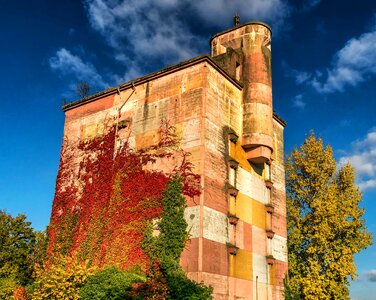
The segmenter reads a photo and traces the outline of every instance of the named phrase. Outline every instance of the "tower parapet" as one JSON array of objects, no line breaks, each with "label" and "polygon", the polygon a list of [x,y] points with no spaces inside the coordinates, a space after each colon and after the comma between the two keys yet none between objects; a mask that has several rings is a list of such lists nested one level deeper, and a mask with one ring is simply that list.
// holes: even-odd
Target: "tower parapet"
[{"label": "tower parapet", "polygon": [[243,99],[243,121],[242,146],[246,152],[248,160],[253,163],[262,163],[270,161],[273,150],[273,122],[271,64],[271,28],[265,23],[252,21],[241,25],[237,25],[231,29],[215,35],[211,38],[211,56],[229,73],[239,81],[243,83],[244,88]]}]

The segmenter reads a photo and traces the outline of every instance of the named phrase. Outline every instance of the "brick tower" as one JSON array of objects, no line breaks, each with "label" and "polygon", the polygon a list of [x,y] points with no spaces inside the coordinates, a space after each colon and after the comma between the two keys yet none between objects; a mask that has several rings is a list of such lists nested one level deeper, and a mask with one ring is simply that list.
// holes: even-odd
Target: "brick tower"
[{"label": "brick tower", "polygon": [[[103,123],[111,116],[116,117],[120,111],[119,122],[125,121],[127,125],[119,129],[119,137],[128,139],[133,148],[140,149],[156,142],[161,121],[167,119],[178,130],[183,149],[191,153],[190,160],[195,165],[195,172],[200,174],[203,191],[200,197],[188,200],[185,217],[189,225],[190,240],[181,257],[181,265],[191,279],[214,286],[214,299],[283,299],[283,278],[287,270],[286,219],[283,136],[284,122],[272,110],[271,62],[271,31],[268,25],[260,22],[247,22],[215,35],[211,38],[211,55],[202,55],[66,105],[62,108],[66,116],[64,135],[66,139],[79,140],[91,138],[103,132]],[[155,165],[162,169],[166,167],[160,162]]]}]

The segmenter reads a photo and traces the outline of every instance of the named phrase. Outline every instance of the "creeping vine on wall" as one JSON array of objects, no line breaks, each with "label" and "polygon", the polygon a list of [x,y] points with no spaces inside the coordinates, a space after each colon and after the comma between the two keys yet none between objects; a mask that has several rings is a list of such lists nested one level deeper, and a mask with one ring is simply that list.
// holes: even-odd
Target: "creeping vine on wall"
[{"label": "creeping vine on wall", "polygon": [[[164,121],[161,125],[159,132],[160,139],[157,144],[145,149],[133,150],[127,141],[120,145],[114,146],[117,140],[115,126],[110,126],[105,134],[90,140],[82,140],[75,146],[67,141],[63,145],[49,230],[49,243],[47,251],[49,256],[59,253],[71,255],[80,260],[89,260],[91,264],[101,267],[108,266],[116,266],[122,269],[129,269],[136,266],[147,267],[148,256],[141,246],[149,221],[162,218],[163,207],[163,193],[171,179],[179,177],[179,183],[182,187],[182,194],[191,197],[200,195],[199,175],[192,173],[192,165],[187,159],[189,154],[178,148],[178,141],[173,127]],[[169,172],[156,171],[150,167],[160,159],[167,159],[179,152],[182,161]],[[73,162],[80,160],[78,165]]]}]

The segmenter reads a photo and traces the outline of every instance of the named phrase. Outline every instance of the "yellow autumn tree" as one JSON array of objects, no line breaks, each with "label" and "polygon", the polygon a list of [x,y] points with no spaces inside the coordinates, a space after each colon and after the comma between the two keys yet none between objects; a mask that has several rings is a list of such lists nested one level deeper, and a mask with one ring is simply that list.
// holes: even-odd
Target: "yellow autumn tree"
[{"label": "yellow autumn tree", "polygon": [[362,217],[365,210],[358,207],[363,197],[354,182],[355,178],[354,169],[348,164],[337,170],[331,147],[323,145],[322,139],[317,139],[312,132],[300,148],[293,150],[287,161],[286,170],[289,263],[288,278],[288,285],[286,291],[286,299],[349,299],[348,290],[349,278],[353,279],[356,275],[356,267],[353,255],[372,244],[372,235],[366,231],[365,221]]},{"label": "yellow autumn tree", "polygon": [[88,262],[77,263],[77,262],[74,258],[67,256],[57,256],[50,261],[45,263],[43,266],[36,266],[35,270],[36,276],[36,280],[34,283],[34,290],[31,296],[32,300],[48,300],[52,299],[59,300],[76,300],[80,298],[79,293],[80,288],[82,287],[90,275],[93,275],[96,269],[88,266]]}]

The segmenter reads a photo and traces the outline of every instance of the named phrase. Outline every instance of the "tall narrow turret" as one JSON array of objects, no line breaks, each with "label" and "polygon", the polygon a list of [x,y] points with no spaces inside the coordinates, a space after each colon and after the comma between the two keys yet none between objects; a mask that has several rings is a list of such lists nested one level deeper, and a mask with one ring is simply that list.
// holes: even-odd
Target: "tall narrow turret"
[{"label": "tall narrow turret", "polygon": [[261,22],[248,22],[244,24],[239,24],[228,30],[213,36],[211,40],[211,55],[224,69],[238,80],[243,83],[244,88],[243,99],[243,122],[242,145],[247,154],[247,159],[253,163],[262,163],[270,161],[273,150],[273,120],[272,97],[271,62],[271,30],[269,26]]}]

